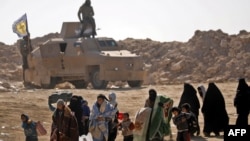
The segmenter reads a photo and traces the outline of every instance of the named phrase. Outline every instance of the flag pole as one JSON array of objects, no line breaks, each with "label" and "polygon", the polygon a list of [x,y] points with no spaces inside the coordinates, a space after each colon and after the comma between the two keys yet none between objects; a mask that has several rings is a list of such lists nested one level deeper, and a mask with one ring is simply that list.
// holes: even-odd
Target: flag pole
[{"label": "flag pole", "polygon": [[[27,30],[26,28],[27,32],[27,44],[29,55],[31,51],[30,44],[31,46],[30,39],[30,35],[28,25],[28,18],[27,17],[25,22],[26,22],[26,26]],[[27,15],[25,12],[26,18],[27,16]]]}]

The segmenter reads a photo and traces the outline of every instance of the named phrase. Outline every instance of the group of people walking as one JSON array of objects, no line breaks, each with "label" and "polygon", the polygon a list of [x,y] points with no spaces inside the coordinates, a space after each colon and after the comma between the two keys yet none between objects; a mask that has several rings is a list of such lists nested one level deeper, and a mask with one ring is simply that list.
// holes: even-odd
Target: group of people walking
[{"label": "group of people walking", "polygon": [[[226,129],[229,124],[229,118],[227,112],[224,98],[222,93],[216,85],[215,83],[209,83],[207,90],[202,85],[197,88],[199,94],[202,99],[203,103],[201,108],[196,92],[197,94],[196,89],[190,84],[184,82],[184,90],[179,103],[178,107],[173,107],[171,110],[174,116],[173,118],[173,122],[177,127],[178,134],[177,135],[177,141],[190,141],[190,137],[195,135],[193,134],[199,135],[200,133],[199,120],[198,122],[199,111],[200,107],[204,118],[204,125],[203,132],[204,136],[209,137],[212,133],[216,136],[220,136],[220,132],[222,132]],[[234,105],[236,109],[238,116],[235,124],[239,127],[244,127],[248,125],[248,117],[250,109],[250,88],[247,84],[244,78],[240,78],[239,81],[235,98],[234,99]]]},{"label": "group of people walking", "polygon": [[[164,136],[170,135],[171,138],[172,136],[170,121],[172,119],[177,128],[177,141],[190,141],[191,136],[199,136],[201,131],[198,119],[200,107],[204,118],[204,123],[203,134],[209,138],[213,132],[215,136],[219,136],[221,131],[222,133],[229,123],[229,118],[226,110],[225,101],[223,95],[215,83],[209,83],[206,91],[205,86],[199,86],[197,89],[200,96],[203,102],[202,106],[200,105],[196,90],[190,83],[184,83],[184,90],[180,99],[178,106],[173,107],[173,101],[171,98],[158,94],[155,89],[150,89],[148,92],[149,97],[145,100],[145,105],[136,113],[135,120],[131,121],[129,113],[120,113],[118,109],[118,104],[116,101],[116,93],[109,93],[108,99],[104,94],[98,94],[96,101],[93,105],[92,110],[88,107],[88,102],[80,96],[73,95],[68,106],[61,98],[57,102],[57,106],[52,116],[52,122],[50,138],[51,141],[78,141],[80,135],[87,135],[87,133],[91,133],[94,141],[115,141],[117,135],[117,131],[121,130],[124,137],[124,141],[163,141]],[[236,121],[236,125],[241,126],[248,126],[248,116],[250,109],[250,89],[243,77],[239,82],[234,100],[234,106],[236,107],[238,116]],[[22,113],[21,117],[25,135],[26,135],[26,141],[38,141],[35,129],[36,123],[30,120],[28,116]],[[118,117],[120,120],[122,116],[122,121],[118,121]]]},{"label": "group of people walking", "polygon": [[213,83],[209,83],[207,91],[205,91],[205,87],[204,86],[200,86],[198,87],[198,91],[200,95],[203,99],[203,104],[201,108],[198,98],[196,94],[197,93],[196,89],[190,84],[186,83],[184,85],[184,91],[181,97],[178,107],[173,107],[172,110],[173,115],[174,113],[173,123],[176,124],[178,132],[177,137],[177,141],[190,141],[190,136],[194,136],[195,132],[197,136],[200,135],[200,130],[198,118],[199,114],[200,107],[204,118],[204,123],[203,134],[207,137],[211,136],[211,132],[215,134],[215,136],[219,136],[222,131],[226,128],[229,123],[229,117],[228,117],[225,105],[225,101],[221,92],[217,86]]}]

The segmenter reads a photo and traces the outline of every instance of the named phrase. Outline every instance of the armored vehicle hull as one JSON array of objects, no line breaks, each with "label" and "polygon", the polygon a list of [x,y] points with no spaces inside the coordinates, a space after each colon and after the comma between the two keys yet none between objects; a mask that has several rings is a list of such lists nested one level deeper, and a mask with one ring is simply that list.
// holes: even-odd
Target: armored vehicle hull
[{"label": "armored vehicle hull", "polygon": [[26,81],[45,88],[53,88],[58,83],[68,81],[74,84],[76,88],[86,88],[90,82],[95,89],[105,89],[109,81],[127,81],[130,87],[138,87],[142,85],[146,73],[144,70],[144,64],[141,57],[128,51],[117,45],[117,43],[111,38],[82,38],[77,35],[77,30],[79,27],[79,22],[68,22],[63,24],[61,34],[61,38],[55,38],[47,41],[34,50],[29,55],[28,59],[29,69],[25,69],[25,79]]}]

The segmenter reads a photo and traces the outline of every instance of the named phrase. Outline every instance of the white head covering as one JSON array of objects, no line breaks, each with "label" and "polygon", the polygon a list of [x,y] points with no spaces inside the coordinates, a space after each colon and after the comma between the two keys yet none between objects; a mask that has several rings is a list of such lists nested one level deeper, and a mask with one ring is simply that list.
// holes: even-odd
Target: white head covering
[{"label": "white head covering", "polygon": [[206,90],[204,86],[202,85],[200,85],[197,87],[201,89],[202,97],[203,101],[204,101],[206,93]]},{"label": "white head covering", "polygon": [[64,107],[65,104],[63,99],[58,99],[57,101],[57,105],[63,105]]},{"label": "white head covering", "polygon": [[109,95],[109,100],[110,104],[112,104],[116,109],[117,105],[116,98],[116,94],[113,92],[112,91]]}]

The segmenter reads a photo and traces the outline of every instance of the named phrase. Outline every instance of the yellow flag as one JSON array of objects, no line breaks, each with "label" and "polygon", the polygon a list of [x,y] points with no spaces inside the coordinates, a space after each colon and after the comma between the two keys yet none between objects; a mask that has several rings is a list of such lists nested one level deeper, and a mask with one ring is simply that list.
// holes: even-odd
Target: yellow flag
[{"label": "yellow flag", "polygon": [[24,15],[14,22],[12,28],[13,28],[13,32],[17,34],[19,37],[23,37],[28,35],[27,19],[27,15],[25,13]]}]

